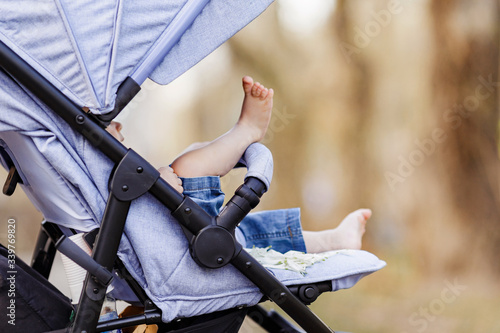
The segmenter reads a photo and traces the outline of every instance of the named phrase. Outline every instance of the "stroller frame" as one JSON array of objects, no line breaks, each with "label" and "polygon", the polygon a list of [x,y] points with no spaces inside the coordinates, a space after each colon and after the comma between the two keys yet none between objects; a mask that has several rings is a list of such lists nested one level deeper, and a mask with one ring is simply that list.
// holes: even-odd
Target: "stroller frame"
[{"label": "stroller frame", "polygon": [[[258,287],[265,296],[276,303],[307,332],[334,332],[305,305],[312,288],[303,293],[302,301],[297,297],[249,254],[242,247],[234,238],[234,231],[239,222],[259,203],[261,197],[267,189],[264,183],[257,178],[249,177],[237,190],[226,206],[217,217],[212,217],[187,196],[183,196],[161,178],[158,171],[134,151],[125,147],[105,130],[105,123],[90,113],[86,113],[70,100],[0,40],[0,67],[14,79],[30,91],[98,149],[104,153],[116,165],[110,179],[110,192],[92,257],[96,263],[111,273],[117,256],[117,252],[131,202],[148,191],[170,210],[182,227],[190,242],[191,255],[198,264],[210,268],[218,268],[230,263]],[[109,282],[88,273],[86,277],[75,319],[69,332],[96,332],[96,329],[110,329],[117,325],[110,322],[98,324],[99,316]],[[152,311],[148,316],[148,310],[154,304],[146,304],[146,314],[132,323],[136,325],[142,323],[158,323],[162,315]],[[135,92],[126,98],[130,100],[140,87],[135,87]]]}]

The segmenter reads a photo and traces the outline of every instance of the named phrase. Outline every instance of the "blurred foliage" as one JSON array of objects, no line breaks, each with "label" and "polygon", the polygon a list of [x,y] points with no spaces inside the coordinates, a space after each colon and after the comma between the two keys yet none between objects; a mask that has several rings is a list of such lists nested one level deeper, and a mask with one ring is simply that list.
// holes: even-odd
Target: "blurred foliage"
[{"label": "blurred foliage", "polygon": [[[316,230],[334,227],[349,212],[360,207],[371,207],[374,213],[368,224],[364,247],[388,262],[387,268],[364,280],[352,290],[325,296],[313,306],[322,318],[328,318],[337,329],[360,332],[493,332],[500,331],[500,324],[493,319],[500,292],[494,281],[500,271],[500,264],[496,257],[500,246],[498,77],[500,8],[497,0],[468,1],[352,0],[298,2],[283,0],[272,5],[267,11],[208,58],[166,88],[147,83],[136,100],[122,116],[126,142],[158,166],[169,164],[182,149],[192,142],[210,140],[228,130],[237,118],[243,95],[240,82],[242,75],[250,75],[276,91],[272,122],[264,142],[272,150],[275,160],[275,175],[272,186],[258,209],[268,209],[301,206],[304,228]],[[23,244],[28,249],[37,229],[30,226],[42,218],[28,207],[25,197],[18,194],[14,200],[1,199],[1,226],[9,216],[15,216],[26,235]],[[456,280],[467,287],[452,303],[439,303],[447,284]],[[242,179],[243,172],[227,175],[223,183],[226,193],[231,194]],[[431,311],[427,318],[420,309]]]}]

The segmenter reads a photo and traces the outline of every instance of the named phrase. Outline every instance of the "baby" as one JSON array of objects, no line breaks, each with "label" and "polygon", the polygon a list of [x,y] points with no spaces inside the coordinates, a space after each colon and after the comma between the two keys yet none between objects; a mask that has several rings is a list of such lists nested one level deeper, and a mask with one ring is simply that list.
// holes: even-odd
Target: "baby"
[{"label": "baby", "polygon": [[[201,143],[196,143],[187,148],[171,165],[159,168],[160,176],[179,192],[184,192],[182,178],[212,177],[216,176],[221,177],[227,174],[237,163],[249,145],[262,140],[266,133],[271,117],[274,91],[265,87],[248,76],[242,78],[244,97],[241,113],[239,119],[232,129],[211,142]],[[366,223],[371,215],[370,209],[360,209],[351,213],[341,222],[337,228],[317,232],[307,231],[302,232],[306,249],[310,253],[315,253],[341,249],[360,249]],[[116,138],[121,141],[125,140],[121,133],[122,125],[117,122],[111,122],[108,131]]]}]

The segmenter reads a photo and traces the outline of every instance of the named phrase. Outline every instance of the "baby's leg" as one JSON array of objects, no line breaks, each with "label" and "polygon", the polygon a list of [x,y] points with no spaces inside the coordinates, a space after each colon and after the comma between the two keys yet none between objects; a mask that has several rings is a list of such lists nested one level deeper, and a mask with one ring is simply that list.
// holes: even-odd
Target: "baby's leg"
[{"label": "baby's leg", "polygon": [[270,121],[274,93],[272,89],[268,89],[259,83],[254,83],[252,78],[247,76],[243,78],[243,88],[245,95],[239,120],[230,131],[211,142],[197,147],[184,153],[180,156],[172,163],[172,167],[177,175],[184,177],[219,176],[223,176],[229,172],[237,163],[248,146],[263,139]]},{"label": "baby's leg", "polygon": [[333,229],[315,232],[308,231],[304,231],[303,235],[306,246],[307,252],[312,253],[324,252],[333,250],[346,249],[361,249],[362,237],[365,231],[365,226],[367,221],[371,216],[372,212],[368,209],[360,209],[351,213],[341,222],[337,228]]}]

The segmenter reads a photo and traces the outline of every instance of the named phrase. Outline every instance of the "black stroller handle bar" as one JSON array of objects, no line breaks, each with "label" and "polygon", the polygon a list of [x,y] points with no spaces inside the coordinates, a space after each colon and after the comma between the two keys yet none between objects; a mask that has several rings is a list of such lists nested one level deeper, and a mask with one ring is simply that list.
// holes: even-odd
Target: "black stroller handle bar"
[{"label": "black stroller handle bar", "polygon": [[[203,265],[207,263],[214,268],[223,266],[230,262],[260,289],[264,295],[275,302],[303,328],[308,332],[334,332],[289,291],[286,287],[244,250],[234,239],[234,229],[241,219],[255,206],[266,189],[266,185],[256,178],[249,177],[217,218],[210,216],[188,197],[182,195],[160,177],[155,168],[133,151],[128,149],[105,130],[103,124],[90,113],[86,113],[68,98],[0,40],[0,67],[15,80],[22,85],[63,119],[76,131],[82,134],[92,144],[110,158],[118,166],[111,176],[110,194],[101,225],[99,236],[93,251],[93,259],[100,265],[111,271],[114,263],[131,201],[148,191],[169,209],[183,227],[188,229],[194,236],[191,242],[195,260]],[[95,332],[100,310],[104,301],[106,286],[88,274],[87,275],[77,314],[70,332]],[[222,247],[209,243],[224,239]],[[209,252],[209,256],[200,256],[205,251]]]}]

